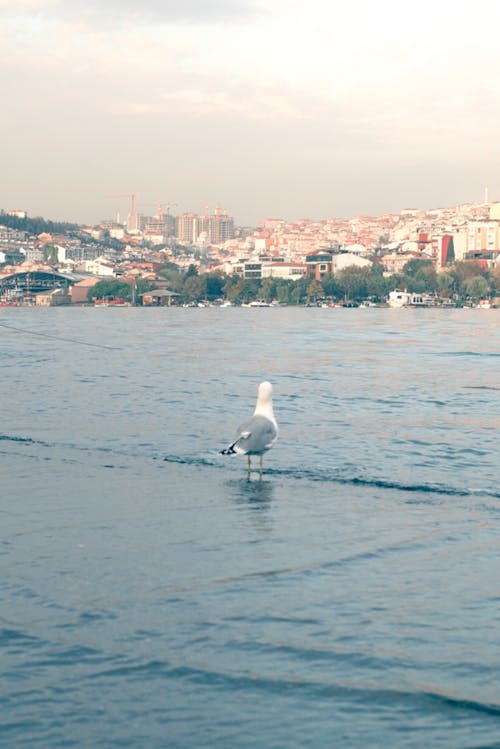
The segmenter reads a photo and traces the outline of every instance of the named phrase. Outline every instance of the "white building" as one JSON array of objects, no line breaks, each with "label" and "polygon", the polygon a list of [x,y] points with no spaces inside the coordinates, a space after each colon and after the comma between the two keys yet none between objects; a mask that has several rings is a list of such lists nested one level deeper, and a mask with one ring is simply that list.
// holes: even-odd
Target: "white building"
[{"label": "white building", "polygon": [[350,244],[345,247],[346,251],[353,254],[358,255],[362,255],[371,253],[369,249],[363,245],[358,243]]},{"label": "white building", "polygon": [[94,260],[85,260],[78,264],[78,270],[94,276],[105,277],[114,277],[115,274],[113,265],[103,258],[97,258]]},{"label": "white building", "polygon": [[369,267],[373,264],[371,261],[358,255],[351,253],[342,253],[332,255],[332,270],[334,273],[343,270],[348,267],[354,266],[359,267]]},{"label": "white building", "polygon": [[271,278],[291,280],[296,280],[306,275],[306,266],[302,263],[296,263],[279,262],[275,263],[262,263],[262,278]]}]

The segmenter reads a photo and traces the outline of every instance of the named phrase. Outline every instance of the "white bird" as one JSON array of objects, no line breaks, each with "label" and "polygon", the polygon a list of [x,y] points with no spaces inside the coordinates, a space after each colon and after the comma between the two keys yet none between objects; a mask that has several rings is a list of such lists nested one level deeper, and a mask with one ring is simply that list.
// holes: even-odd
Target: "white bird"
[{"label": "white bird", "polygon": [[260,478],[262,478],[263,466],[263,454],[271,448],[278,438],[278,426],[273,412],[272,399],[272,385],[266,381],[259,384],[256,407],[252,417],[238,427],[236,439],[225,449],[220,452],[225,455],[238,454],[247,456],[248,477],[250,477],[251,465],[251,455],[260,455]]}]

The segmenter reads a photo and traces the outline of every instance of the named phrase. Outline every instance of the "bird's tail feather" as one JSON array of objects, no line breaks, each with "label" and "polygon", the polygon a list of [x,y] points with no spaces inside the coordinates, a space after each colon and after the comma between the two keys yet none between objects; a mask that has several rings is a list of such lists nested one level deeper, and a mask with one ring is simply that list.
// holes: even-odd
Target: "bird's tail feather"
[{"label": "bird's tail feather", "polygon": [[220,451],[221,454],[226,455],[233,455],[237,453],[236,447],[237,443],[237,440],[230,445],[226,448]]}]

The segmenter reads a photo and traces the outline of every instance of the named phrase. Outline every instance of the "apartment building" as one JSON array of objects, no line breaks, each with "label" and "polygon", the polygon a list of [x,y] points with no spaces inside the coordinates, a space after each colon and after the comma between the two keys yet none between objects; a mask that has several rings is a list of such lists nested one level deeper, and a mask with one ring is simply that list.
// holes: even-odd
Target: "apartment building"
[{"label": "apartment building", "polygon": [[184,244],[195,244],[202,233],[206,235],[208,243],[218,245],[223,243],[234,236],[234,218],[219,212],[209,215],[199,215],[192,213],[181,214],[177,220],[177,235],[178,241]]},{"label": "apartment building", "polygon": [[469,221],[467,229],[467,253],[496,252],[500,252],[500,221],[496,220],[487,220],[483,221]]}]

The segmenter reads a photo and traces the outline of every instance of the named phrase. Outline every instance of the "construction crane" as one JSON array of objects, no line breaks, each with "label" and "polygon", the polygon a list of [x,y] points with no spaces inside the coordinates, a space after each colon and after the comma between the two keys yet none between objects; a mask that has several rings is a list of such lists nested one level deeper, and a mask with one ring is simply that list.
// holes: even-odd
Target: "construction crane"
[{"label": "construction crane", "polygon": [[175,202],[159,202],[156,204],[157,208],[157,213],[156,215],[159,219],[161,216],[166,214],[168,217],[170,214],[170,209],[179,205]]},{"label": "construction crane", "polygon": [[139,196],[135,193],[130,194],[113,194],[109,197],[116,198],[130,198],[130,211],[129,213],[130,217],[135,217],[136,213],[136,198]]}]

